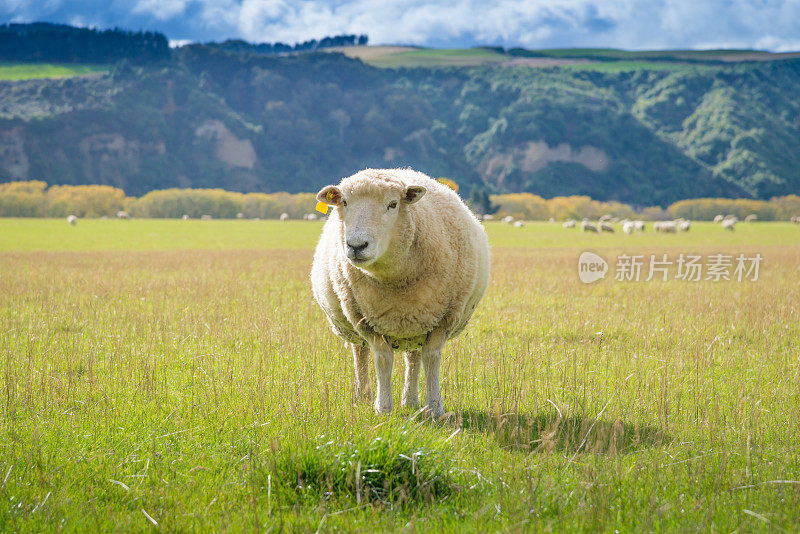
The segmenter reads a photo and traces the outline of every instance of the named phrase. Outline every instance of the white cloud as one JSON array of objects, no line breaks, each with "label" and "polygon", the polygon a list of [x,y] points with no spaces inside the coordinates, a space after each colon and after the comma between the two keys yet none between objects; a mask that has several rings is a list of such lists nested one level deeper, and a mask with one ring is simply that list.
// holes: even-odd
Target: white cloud
[{"label": "white cloud", "polygon": [[243,38],[255,41],[275,41],[294,42],[340,33],[368,34],[372,44],[432,44],[442,46],[448,43],[502,44],[506,46],[547,47],[590,46],[640,49],[651,48],[691,48],[733,46],[740,48],[765,47],[776,50],[793,48],[800,37],[795,21],[800,20],[800,4],[778,0],[764,0],[757,6],[746,0],[719,0],[704,2],[695,0],[598,2],[594,0],[564,0],[557,2],[542,0],[502,0],[490,4],[477,0],[445,0],[434,3],[420,0],[356,0],[348,1],[300,0],[243,0],[238,7],[235,28]]},{"label": "white cloud", "polygon": [[147,14],[151,15],[157,19],[162,21],[170,19],[184,12],[190,0],[138,0],[132,9],[132,13],[137,14]]},{"label": "white cloud", "polygon": [[372,44],[411,44],[441,46],[467,46],[473,44],[499,44],[504,46],[545,47],[613,47],[635,49],[732,47],[777,50],[797,50],[800,42],[800,1],[794,0],[528,0],[496,0],[490,3],[478,0],[103,0],[5,0],[0,3],[0,12],[8,20],[88,21],[98,25],[158,29],[173,38],[201,40],[237,37],[260,42],[280,41],[290,43],[342,33],[368,34]]}]

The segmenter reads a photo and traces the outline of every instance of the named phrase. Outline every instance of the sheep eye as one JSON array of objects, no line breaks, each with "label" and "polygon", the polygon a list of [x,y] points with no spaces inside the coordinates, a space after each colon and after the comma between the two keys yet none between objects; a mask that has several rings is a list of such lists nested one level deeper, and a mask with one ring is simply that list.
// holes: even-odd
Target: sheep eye
[{"label": "sheep eye", "polygon": [[393,201],[389,203],[388,208],[389,209],[393,209],[397,207],[397,201]]},{"label": "sheep eye", "polygon": [[347,206],[347,202],[344,200],[342,200],[341,203],[343,207],[346,206]]}]

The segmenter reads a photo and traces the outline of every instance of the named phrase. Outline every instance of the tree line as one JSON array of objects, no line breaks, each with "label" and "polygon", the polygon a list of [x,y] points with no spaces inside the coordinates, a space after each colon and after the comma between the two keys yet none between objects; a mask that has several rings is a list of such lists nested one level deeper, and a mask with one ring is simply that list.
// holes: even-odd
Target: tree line
[{"label": "tree line", "polygon": [[[138,198],[127,196],[122,189],[105,185],[55,185],[48,187],[44,181],[15,181],[0,184],[0,217],[64,217],[71,214],[80,217],[113,217],[120,211],[125,211],[134,217],[151,218],[211,217],[229,219],[238,217],[276,219],[285,213],[292,219],[299,219],[310,213],[314,213],[315,197],[314,193],[242,193],[216,189],[183,189],[175,188],[152,191]],[[681,217],[697,221],[711,220],[718,215],[734,215],[742,219],[752,214],[765,221],[784,220],[800,215],[800,195],[775,197],[769,200],[711,198],[691,199],[679,201],[664,209],[657,206],[637,209],[628,204],[613,201],[607,202],[594,200],[587,196],[563,196],[546,199],[530,193],[490,195],[496,218],[511,216],[517,219],[536,220],[596,219],[603,215],[656,220]],[[448,179],[447,184],[457,190],[455,183]]]},{"label": "tree line", "polygon": [[169,59],[170,51],[168,40],[163,34],[155,32],[134,32],[118,29],[99,30],[88,28],[79,28],[66,25],[47,23],[20,24],[12,23],[0,25],[0,61],[111,64],[125,59],[133,63],[148,63]]},{"label": "tree line", "polygon": [[343,34],[335,36],[327,36],[319,40],[313,39],[292,45],[280,42],[270,43],[252,43],[237,39],[230,39],[220,43],[211,42],[203,45],[209,47],[237,53],[252,53],[268,55],[305,51],[311,51],[335,47],[368,45],[368,35]]},{"label": "tree line", "polygon": [[[145,31],[135,32],[123,30],[118,28],[103,30],[75,27],[67,25],[39,22],[29,24],[11,23],[0,25],[0,61],[111,64],[125,59],[138,65],[170,59],[171,55],[168,39],[162,33]],[[368,43],[368,35],[343,34],[305,41],[294,45],[280,42],[270,43],[251,43],[241,40],[227,40],[221,43],[208,43],[203,46],[239,53],[252,53],[268,55],[324,49],[334,47],[364,45]]]}]

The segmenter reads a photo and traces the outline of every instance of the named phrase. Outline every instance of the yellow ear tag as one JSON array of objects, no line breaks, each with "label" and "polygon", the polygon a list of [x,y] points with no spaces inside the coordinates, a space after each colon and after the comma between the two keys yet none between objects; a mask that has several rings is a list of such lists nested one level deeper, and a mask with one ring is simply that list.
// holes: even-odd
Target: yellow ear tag
[{"label": "yellow ear tag", "polygon": [[326,203],[322,202],[317,202],[315,210],[323,214],[327,214],[328,210],[328,206]]}]

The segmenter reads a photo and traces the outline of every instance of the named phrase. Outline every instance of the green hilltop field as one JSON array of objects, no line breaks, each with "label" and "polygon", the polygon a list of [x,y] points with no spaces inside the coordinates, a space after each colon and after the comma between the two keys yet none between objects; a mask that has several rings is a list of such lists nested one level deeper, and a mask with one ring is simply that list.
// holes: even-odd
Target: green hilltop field
[{"label": "green hilltop field", "polygon": [[[0,498],[0,531],[36,532],[139,531],[155,528],[171,531],[515,531],[797,531],[800,505],[800,399],[797,384],[800,345],[799,226],[788,223],[742,223],[731,233],[712,223],[698,223],[686,234],[589,235],[543,222],[516,228],[500,223],[486,224],[493,250],[492,281],[467,330],[445,347],[441,369],[446,418],[438,423],[402,409],[383,417],[353,397],[352,356],[331,330],[312,298],[308,275],[320,223],[264,221],[81,220],[73,227],[61,219],[1,219],[0,224]],[[650,254],[661,261],[665,253],[672,262],[681,254],[763,257],[757,279],[688,282],[675,278],[677,266],[671,265],[668,280],[645,281]],[[577,260],[588,249],[610,262],[607,278],[587,286],[577,279]],[[615,258],[638,253],[647,259],[641,281],[615,281]],[[399,353],[394,368],[395,396],[404,369]]]},{"label": "green hilltop field", "polygon": [[57,79],[107,72],[107,67],[81,64],[58,64],[36,63],[0,63],[0,80],[20,80],[43,79]]}]

